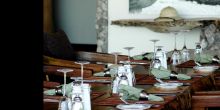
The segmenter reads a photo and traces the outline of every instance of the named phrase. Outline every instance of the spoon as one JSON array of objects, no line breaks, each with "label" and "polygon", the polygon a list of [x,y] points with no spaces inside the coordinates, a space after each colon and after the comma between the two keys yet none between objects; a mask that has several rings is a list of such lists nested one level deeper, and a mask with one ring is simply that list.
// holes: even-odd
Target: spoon
[{"label": "spoon", "polygon": [[218,57],[213,57],[212,61],[214,61],[220,63],[220,61]]},{"label": "spoon", "polygon": [[160,83],[167,83],[158,78],[154,78]]},{"label": "spoon", "polygon": [[203,66],[201,64],[196,61],[194,61],[197,66]]},{"label": "spoon", "polygon": [[131,104],[126,101],[121,97],[120,96],[120,100],[124,102],[126,104]]}]

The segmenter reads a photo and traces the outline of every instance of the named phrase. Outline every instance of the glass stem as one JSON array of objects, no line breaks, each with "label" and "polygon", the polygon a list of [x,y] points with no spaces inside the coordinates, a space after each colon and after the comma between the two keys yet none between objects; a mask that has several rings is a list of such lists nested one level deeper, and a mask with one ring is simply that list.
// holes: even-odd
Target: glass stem
[{"label": "glass stem", "polygon": [[155,41],[154,44],[154,50],[153,61],[155,58]]},{"label": "glass stem", "polygon": [[186,39],[184,35],[184,45],[186,48]]},{"label": "glass stem", "polygon": [[115,53],[115,64],[117,64],[117,55]]},{"label": "glass stem", "polygon": [[130,61],[130,51],[128,49],[128,61]]},{"label": "glass stem", "polygon": [[175,36],[175,50],[176,48],[176,34]]},{"label": "glass stem", "polygon": [[64,86],[63,90],[64,90],[63,96],[65,96],[66,88],[66,72],[64,72]]},{"label": "glass stem", "polygon": [[81,64],[81,78],[82,76],[81,81],[82,86],[83,84],[83,64]]}]

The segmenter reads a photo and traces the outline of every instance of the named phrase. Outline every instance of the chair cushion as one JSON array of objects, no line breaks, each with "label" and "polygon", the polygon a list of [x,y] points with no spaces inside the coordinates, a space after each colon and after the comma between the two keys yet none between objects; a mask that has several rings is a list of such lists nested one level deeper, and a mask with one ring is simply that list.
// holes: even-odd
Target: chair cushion
[{"label": "chair cushion", "polygon": [[73,49],[69,40],[64,31],[60,30],[58,32],[54,33],[46,33],[45,31],[44,36],[44,55],[50,56],[51,57],[63,59],[68,60],[72,60],[74,58],[73,53]]}]

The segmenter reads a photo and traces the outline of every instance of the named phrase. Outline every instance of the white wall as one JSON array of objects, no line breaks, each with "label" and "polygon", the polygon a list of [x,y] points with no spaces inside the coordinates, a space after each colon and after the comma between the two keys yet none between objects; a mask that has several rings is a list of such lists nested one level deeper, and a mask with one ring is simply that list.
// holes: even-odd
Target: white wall
[{"label": "white wall", "polygon": [[[164,7],[169,6],[176,8],[180,16],[184,18],[207,17],[216,17],[220,18],[220,6],[218,5],[216,6],[200,5],[196,3],[188,2],[181,0],[158,0],[152,5],[144,9],[143,9],[142,13],[136,14],[132,14],[128,12],[129,10],[129,0],[109,0],[108,9],[109,7],[109,21],[108,44],[108,51],[109,53],[114,52],[122,52],[122,54],[126,54],[126,56],[128,52],[122,47],[131,46],[135,47],[131,52],[131,56],[139,54],[146,52],[153,51],[153,43],[148,40],[153,39],[161,39],[155,44],[158,45],[164,46],[164,51],[169,51],[173,49],[174,47],[174,35],[166,33],[157,33],[143,27],[123,27],[116,25],[111,25],[111,21],[113,20],[122,19],[131,19],[135,18],[140,19],[153,19],[159,17],[160,12]],[[183,45],[184,37],[182,36],[185,36],[187,40],[186,42],[186,46],[192,50],[195,46],[195,42],[199,42],[200,29],[196,29],[192,31],[185,33],[180,33],[177,37],[177,49],[182,49]],[[198,6],[200,7],[195,7]]]},{"label": "white wall", "polygon": [[57,27],[58,28],[63,29],[67,35],[70,40],[71,43],[80,44],[96,44],[97,40],[96,37],[96,31],[95,27],[96,21],[96,0],[54,0],[55,4],[54,7],[55,23]]}]

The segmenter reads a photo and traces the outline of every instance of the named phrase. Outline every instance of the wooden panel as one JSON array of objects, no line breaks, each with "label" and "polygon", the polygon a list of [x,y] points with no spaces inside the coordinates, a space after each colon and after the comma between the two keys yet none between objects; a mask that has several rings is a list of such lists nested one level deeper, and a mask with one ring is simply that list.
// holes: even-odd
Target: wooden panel
[{"label": "wooden panel", "polygon": [[57,88],[55,87],[60,85],[60,83],[59,82],[55,82],[45,81],[43,83],[43,87],[46,88],[50,89],[55,88]]},{"label": "wooden panel", "polygon": [[[59,59],[51,57],[45,56],[44,57],[43,61],[44,65],[53,65],[67,67],[77,68],[81,68],[82,67],[78,64],[77,64],[73,61]],[[84,64],[84,69],[89,69],[94,71],[92,72],[97,72],[104,71],[105,65],[99,64],[86,64],[85,66]]]},{"label": "wooden panel", "polygon": [[43,0],[43,5],[44,3],[43,8],[43,25],[44,27],[43,26],[44,32],[52,32],[53,30],[52,14],[52,0]]},{"label": "wooden panel", "polygon": [[192,98],[192,106],[193,108],[200,107],[198,108],[205,107],[220,107],[220,95],[193,95]]},{"label": "wooden panel", "polygon": [[[76,54],[75,55],[78,60],[82,60],[93,61],[99,62],[110,63],[115,63],[115,56],[112,54],[102,53],[94,52],[78,51],[74,53]],[[128,59],[127,56],[123,55],[118,55],[118,62],[120,61],[124,61]]]}]

